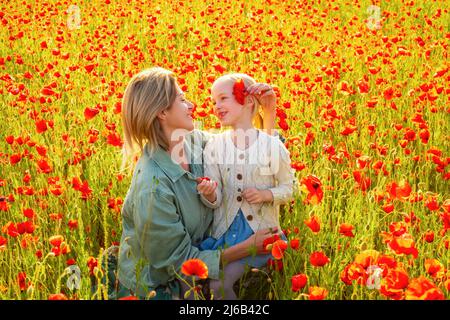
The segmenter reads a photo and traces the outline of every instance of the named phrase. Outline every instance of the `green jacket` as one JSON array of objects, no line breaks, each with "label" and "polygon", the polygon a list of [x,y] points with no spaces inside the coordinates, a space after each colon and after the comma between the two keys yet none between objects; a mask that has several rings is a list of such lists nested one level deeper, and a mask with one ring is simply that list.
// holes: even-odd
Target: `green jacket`
[{"label": "green jacket", "polygon": [[121,284],[140,296],[146,296],[150,291],[163,288],[173,288],[184,261],[194,258],[200,259],[207,265],[210,279],[218,279],[220,254],[219,250],[210,250],[200,251],[196,246],[208,235],[213,219],[212,210],[203,205],[196,189],[197,184],[195,178],[203,176],[202,153],[206,137],[204,133],[199,131],[195,131],[186,137],[185,149],[191,162],[191,172],[186,171],[173,161],[168,153],[160,148],[151,155],[146,144],[142,155],[136,165],[130,187],[126,196],[122,210],[122,221],[123,230],[119,252],[118,275]]}]

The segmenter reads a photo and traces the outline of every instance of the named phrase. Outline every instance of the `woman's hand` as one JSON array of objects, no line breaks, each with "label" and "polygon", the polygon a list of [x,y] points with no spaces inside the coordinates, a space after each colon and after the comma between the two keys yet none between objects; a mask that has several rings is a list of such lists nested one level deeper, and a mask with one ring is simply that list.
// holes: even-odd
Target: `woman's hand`
[{"label": "woman's hand", "polygon": [[248,87],[246,90],[249,95],[253,95],[258,100],[262,107],[264,113],[268,112],[269,113],[275,112],[276,106],[276,102],[277,100],[276,95],[273,89],[269,84],[261,83],[257,83]]},{"label": "woman's hand", "polygon": [[255,247],[256,249],[257,254],[267,254],[267,252],[264,247],[264,240],[271,237],[278,232],[277,228],[269,228],[265,229],[259,230],[246,240],[244,242],[246,246],[249,250],[250,247]]}]

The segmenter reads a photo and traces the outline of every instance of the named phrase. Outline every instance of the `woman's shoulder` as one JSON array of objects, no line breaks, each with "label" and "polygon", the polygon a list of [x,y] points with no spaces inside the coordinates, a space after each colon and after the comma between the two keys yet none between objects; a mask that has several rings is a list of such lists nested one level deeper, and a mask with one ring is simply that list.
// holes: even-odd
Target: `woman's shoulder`
[{"label": "woman's shoulder", "polygon": [[192,143],[202,145],[204,148],[204,146],[212,136],[211,134],[205,131],[195,129],[185,136],[185,140],[189,143]]},{"label": "woman's shoulder", "polygon": [[142,155],[138,161],[134,170],[132,182],[133,188],[137,193],[144,194],[155,193],[172,194],[170,186],[170,179],[166,176],[164,172],[157,164],[151,156],[146,155]]},{"label": "woman's shoulder", "polygon": [[186,136],[185,139],[187,143],[192,144],[199,146],[203,149],[205,149],[205,147],[213,145],[217,143],[222,143],[222,141],[224,141],[226,137],[227,131],[216,133],[209,132],[200,130],[194,130]]}]

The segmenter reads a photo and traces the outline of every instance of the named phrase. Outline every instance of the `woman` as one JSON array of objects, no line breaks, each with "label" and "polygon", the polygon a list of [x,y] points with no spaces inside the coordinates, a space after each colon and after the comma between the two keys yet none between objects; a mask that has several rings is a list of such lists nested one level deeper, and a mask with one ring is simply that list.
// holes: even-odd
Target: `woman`
[{"label": "woman", "polygon": [[[156,292],[156,299],[168,299],[180,296],[179,272],[184,261],[194,258],[201,259],[208,267],[211,288],[218,290],[220,286],[219,271],[222,267],[249,255],[252,247],[256,247],[257,253],[263,253],[263,240],[272,235],[272,230],[267,229],[261,230],[245,241],[222,251],[216,250],[201,251],[196,247],[207,236],[213,217],[211,209],[203,205],[197,192],[197,180],[203,176],[202,149],[206,142],[206,133],[194,130],[192,115],[193,104],[186,100],[172,73],[162,68],[152,68],[143,71],[133,77],[127,87],[124,94],[122,117],[126,149],[128,155],[141,150],[141,155],[135,166],[131,184],[122,209],[123,227],[118,264],[118,276],[119,282],[118,297],[132,295],[144,298],[151,296]],[[275,97],[273,92],[260,94],[267,85],[257,84],[248,90],[261,100],[265,108],[264,127],[272,130],[275,118]]]}]

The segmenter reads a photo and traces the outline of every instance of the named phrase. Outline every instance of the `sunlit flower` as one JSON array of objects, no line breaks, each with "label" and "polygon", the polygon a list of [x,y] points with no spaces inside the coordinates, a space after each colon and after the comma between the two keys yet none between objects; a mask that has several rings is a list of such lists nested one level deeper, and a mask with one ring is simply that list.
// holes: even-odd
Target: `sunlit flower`
[{"label": "sunlit flower", "polygon": [[48,298],[48,300],[68,300],[67,296],[64,294],[60,293],[58,294],[50,294]]},{"label": "sunlit flower", "polygon": [[445,298],[442,292],[433,282],[426,278],[422,276],[419,277],[414,279],[412,279],[406,290],[405,297],[406,300],[444,300]]},{"label": "sunlit flower", "polygon": [[328,294],[328,292],[325,288],[314,286],[310,287],[309,288],[309,299],[312,300],[321,300],[325,299]]},{"label": "sunlit flower", "polygon": [[438,277],[439,275],[440,277],[444,276],[444,274],[445,268],[443,264],[436,259],[425,259],[425,268],[427,273],[434,278]]},{"label": "sunlit flower", "polygon": [[318,217],[316,216],[312,216],[304,221],[305,224],[310,228],[313,233],[318,233],[320,230],[320,221]]},{"label": "sunlit flower", "polygon": [[297,292],[304,288],[306,286],[308,279],[307,275],[303,274],[297,274],[293,276],[292,275],[291,282],[292,286],[292,290],[293,292]]},{"label": "sunlit flower", "polygon": [[245,90],[245,85],[243,80],[241,79],[237,79],[234,84],[233,87],[233,94],[236,100],[239,104],[244,105],[245,103],[245,98],[247,94],[247,93]]},{"label": "sunlit flower", "polygon": [[306,203],[309,203],[314,205],[319,203],[322,201],[323,195],[322,184],[318,177],[314,175],[308,175],[308,176],[301,179],[301,189],[305,192],[307,193]]},{"label": "sunlit flower", "polygon": [[386,274],[381,281],[380,293],[392,299],[396,300],[400,300],[404,298],[404,289],[408,286],[409,280],[408,274],[404,270],[400,269],[389,269]]},{"label": "sunlit flower", "polygon": [[185,275],[188,276],[196,276],[200,278],[200,279],[204,279],[208,278],[208,270],[207,266],[202,260],[198,259],[189,259],[182,264],[181,272]]},{"label": "sunlit flower", "polygon": [[283,258],[284,252],[287,249],[288,245],[286,241],[282,240],[278,240],[273,243],[271,251],[274,258],[274,259],[279,260]]},{"label": "sunlit flower", "polygon": [[339,229],[339,233],[347,237],[354,237],[353,230],[354,226],[350,224],[346,223],[344,223],[340,225]]},{"label": "sunlit flower", "polygon": [[322,252],[313,252],[310,256],[310,262],[313,266],[320,267],[324,266],[325,265],[330,261],[328,257]]}]

